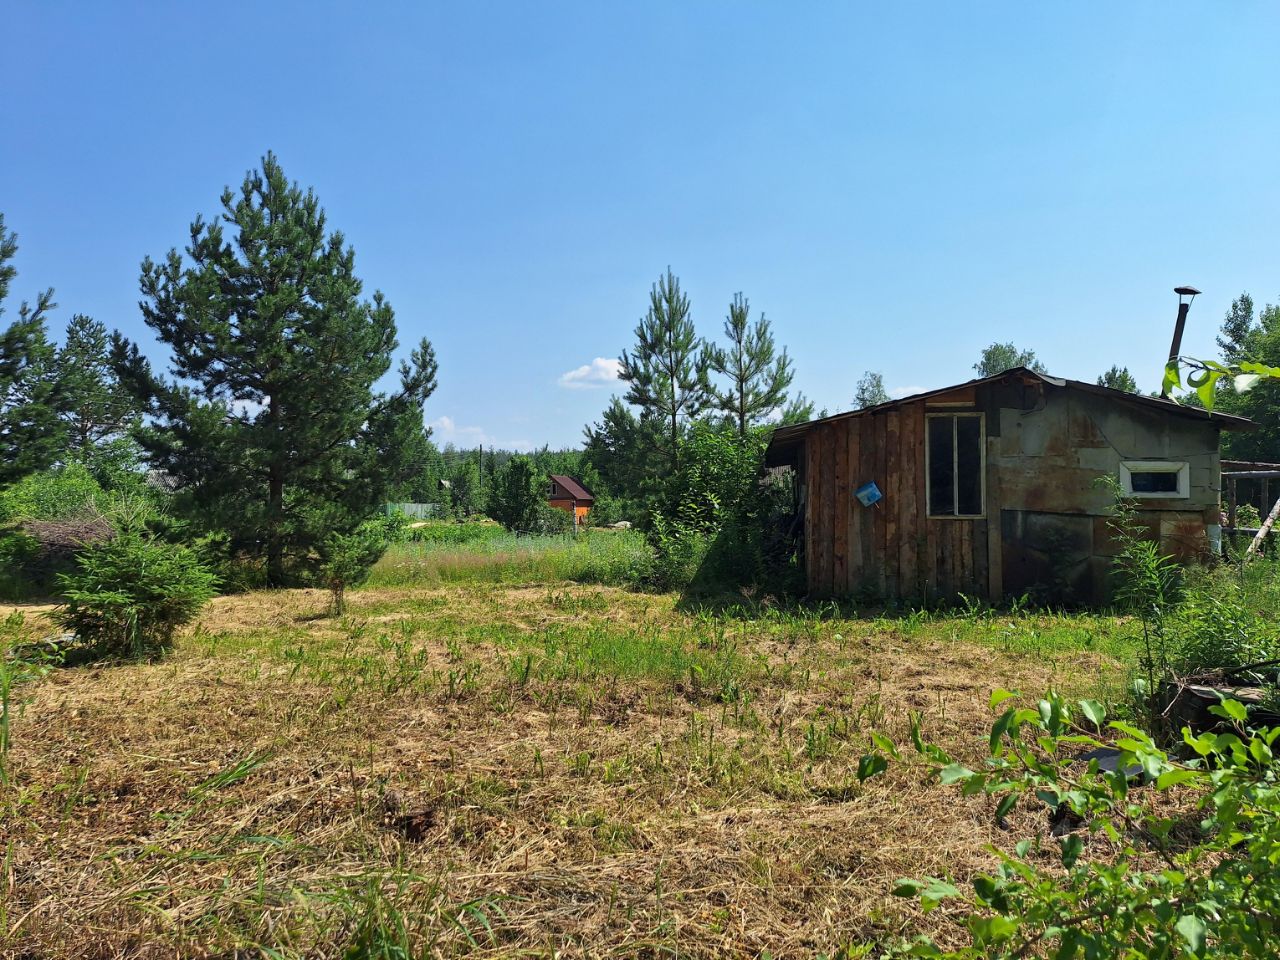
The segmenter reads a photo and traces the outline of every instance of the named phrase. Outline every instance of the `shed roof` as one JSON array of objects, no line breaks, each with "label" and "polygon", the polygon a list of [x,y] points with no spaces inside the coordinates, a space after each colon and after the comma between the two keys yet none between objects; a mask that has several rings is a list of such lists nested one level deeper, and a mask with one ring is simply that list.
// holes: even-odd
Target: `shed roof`
[{"label": "shed roof", "polygon": [[595,496],[574,478],[564,475],[550,475],[550,479],[559,485],[572,499],[584,501],[593,501]]},{"label": "shed roof", "polygon": [[1160,411],[1167,414],[1212,422],[1224,429],[1241,430],[1255,429],[1257,425],[1250,419],[1185,405],[1172,400],[1141,395],[1092,383],[1048,376],[1025,367],[1015,367],[998,374],[924,392],[859,410],[842,413],[819,419],[778,428],[772,435],[767,453],[769,462],[773,462],[773,455],[785,448],[799,442],[812,426],[845,420],[896,407],[965,388],[985,385],[1017,377],[1055,387],[1069,387],[1108,398],[1117,402],[1133,404]]}]

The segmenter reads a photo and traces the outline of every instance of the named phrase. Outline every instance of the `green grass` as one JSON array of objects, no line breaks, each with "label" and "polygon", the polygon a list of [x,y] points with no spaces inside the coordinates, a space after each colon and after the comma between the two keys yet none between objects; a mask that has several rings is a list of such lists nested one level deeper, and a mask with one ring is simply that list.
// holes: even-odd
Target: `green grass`
[{"label": "green grass", "polygon": [[579,535],[518,536],[493,525],[453,525],[459,533],[431,533],[432,539],[393,545],[375,567],[368,583],[370,589],[452,583],[538,583],[570,582],[624,585],[639,582],[649,570],[650,551],[642,535],[629,531],[589,531]]},{"label": "green grass", "polygon": [[[348,957],[601,955],[710,957],[808,956],[924,932],[958,935],[947,910],[922,915],[891,893],[895,877],[930,874],[967,882],[1018,836],[992,823],[989,798],[961,796],[898,764],[870,784],[857,779],[874,730],[906,743],[912,719],[963,763],[980,764],[986,753],[992,689],[1016,689],[1029,704],[1049,688],[1105,701],[1114,716],[1140,655],[1140,623],[1109,613],[961,608],[896,612],[740,595],[734,607],[693,608],[670,594],[576,585],[573,581],[629,583],[648,555],[639,535],[601,531],[581,537],[516,538],[487,523],[392,548],[345,617],[328,616],[319,591],[258,591],[219,599],[165,661],[59,671],[56,683],[24,678],[0,809],[10,841],[0,865],[0,943],[17,920],[14,953],[79,959],[75,933],[89,925],[115,954],[151,941],[178,955],[344,956]],[[1272,622],[1280,595],[1270,563],[1244,572],[1244,610]],[[1220,599],[1230,596],[1222,570],[1194,585]],[[10,648],[28,635],[17,617],[8,623]],[[1022,824],[1042,830],[1043,812],[1024,810]]]}]

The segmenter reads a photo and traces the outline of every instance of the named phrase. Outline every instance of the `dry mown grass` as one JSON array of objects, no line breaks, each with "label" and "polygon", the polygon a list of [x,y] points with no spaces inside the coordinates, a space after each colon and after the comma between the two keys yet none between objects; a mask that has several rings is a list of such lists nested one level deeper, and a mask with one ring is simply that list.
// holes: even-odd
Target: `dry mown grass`
[{"label": "dry mown grass", "polygon": [[956,934],[944,909],[923,917],[888,891],[900,875],[967,875],[993,862],[985,848],[1045,827],[1030,811],[1011,835],[995,830],[988,802],[933,785],[909,766],[860,786],[854,773],[872,727],[903,736],[908,710],[921,710],[929,737],[976,761],[989,723],[988,693],[1001,686],[1035,693],[1055,684],[1086,684],[1107,666],[1098,655],[1017,656],[931,634],[906,635],[889,624],[785,617],[723,621],[678,613],[670,598],[570,586],[511,589],[370,590],[356,594],[343,622],[323,617],[324,595],[303,591],[221,598],[165,663],[59,670],[22,691],[4,790],[3,941],[7,956],[31,957],[404,955],[374,949],[397,930],[424,955],[798,957],[910,934],[925,924],[944,940]]}]

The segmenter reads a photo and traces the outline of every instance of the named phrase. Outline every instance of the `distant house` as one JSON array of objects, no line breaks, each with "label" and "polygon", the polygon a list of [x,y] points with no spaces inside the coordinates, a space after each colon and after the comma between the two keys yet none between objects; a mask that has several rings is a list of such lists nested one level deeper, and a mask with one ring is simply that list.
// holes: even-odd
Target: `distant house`
[{"label": "distant house", "polygon": [[1113,502],[1097,478],[1111,476],[1137,505],[1138,517],[1164,552],[1185,560],[1211,555],[1221,535],[1219,431],[1252,428],[1250,420],[1017,368],[993,376],[853,412],[775,430],[768,449],[767,464],[794,470],[801,535],[799,546],[811,593],[818,596],[867,595],[914,601],[967,595],[995,601],[1041,590],[1081,602],[1105,602],[1111,593],[1108,574],[1115,549],[1108,523]]},{"label": "distant house", "polygon": [[547,502],[549,506],[568,512],[574,517],[575,524],[584,523],[594,500],[594,495],[576,479],[565,475],[551,475]]}]

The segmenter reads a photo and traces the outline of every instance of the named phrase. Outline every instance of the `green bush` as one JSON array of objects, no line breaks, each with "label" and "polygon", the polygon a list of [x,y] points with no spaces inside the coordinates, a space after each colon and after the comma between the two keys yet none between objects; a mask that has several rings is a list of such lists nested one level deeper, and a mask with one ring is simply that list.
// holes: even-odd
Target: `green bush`
[{"label": "green bush", "polygon": [[[991,705],[1002,711],[991,730],[986,768],[975,772],[921,738],[917,722],[911,737],[924,763],[967,796],[989,795],[1000,823],[1019,805],[1047,806],[1058,826],[1050,837],[1040,832],[999,853],[1002,864],[994,873],[974,877],[971,891],[934,877],[898,881],[897,895],[919,899],[927,912],[947,900],[967,914],[968,944],[947,950],[923,938],[905,949],[910,956],[1001,960],[1037,956],[1061,958],[1180,957],[1273,958],[1280,931],[1280,765],[1280,729],[1249,729],[1246,707],[1232,700],[1210,709],[1223,721],[1221,732],[1181,732],[1188,760],[1178,760],[1159,748],[1145,732],[1120,722],[1107,722],[1101,704],[1088,700],[1072,706],[1052,694],[1033,708],[1007,705],[1013,694],[997,690]],[[858,774],[864,779],[886,770],[889,758],[902,759],[892,741],[875,733],[878,752],[863,757]],[[1101,771],[1097,760],[1073,760],[1080,752],[1111,747],[1117,751],[1117,770]]]},{"label": "green bush", "polygon": [[534,518],[528,533],[543,535],[570,534],[574,531],[574,517],[567,511],[551,507],[544,503],[539,503],[534,513]]},{"label": "green bush", "polygon": [[54,614],[56,622],[93,656],[116,658],[151,658],[171,648],[176,630],[194,619],[215,592],[217,580],[190,549],[154,540],[132,529],[85,550],[78,557],[78,571],[59,577],[66,603]]},{"label": "green bush", "polygon": [[652,517],[650,538],[653,548],[653,558],[650,574],[650,586],[660,590],[683,590],[693,582],[704,562],[712,545],[712,535],[696,526],[678,522],[670,522],[660,515]]},{"label": "green bush", "polygon": [[78,463],[72,463],[65,466],[29,475],[0,493],[0,520],[7,521],[33,520],[62,520],[87,514],[100,513],[108,507],[108,497],[101,486],[86,467]]},{"label": "green bush", "polygon": [[1255,609],[1245,591],[1232,577],[1218,577],[1188,591],[1170,627],[1175,638],[1171,645],[1171,669],[1176,676],[1191,676],[1214,672],[1235,670],[1249,665],[1280,658],[1280,640],[1276,636],[1273,618]]},{"label": "green bush", "polygon": [[510,535],[501,525],[484,522],[429,521],[407,529],[406,540],[413,543],[456,546],[488,543],[507,539]]},{"label": "green bush", "polygon": [[763,473],[763,456],[768,431],[755,431],[743,437],[730,430],[717,429],[698,424],[681,446],[681,466],[665,483],[660,509],[651,514],[648,521],[650,540],[654,550],[654,586],[705,595],[724,593],[748,586],[784,591],[793,586],[794,561],[777,535],[791,506],[790,485],[771,480]]}]

